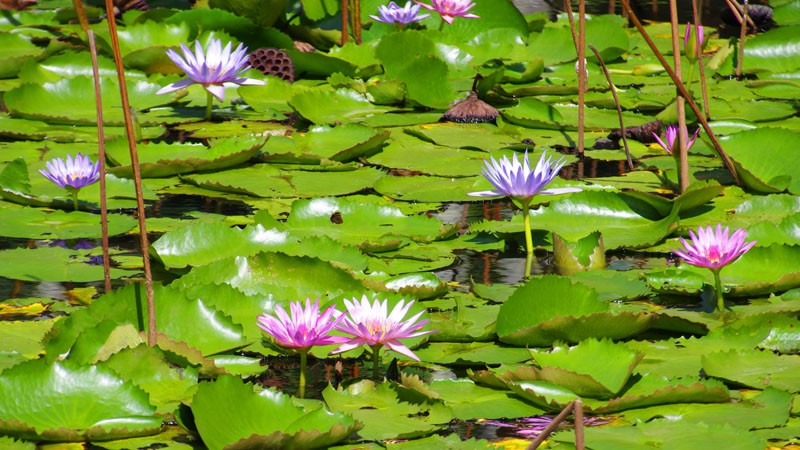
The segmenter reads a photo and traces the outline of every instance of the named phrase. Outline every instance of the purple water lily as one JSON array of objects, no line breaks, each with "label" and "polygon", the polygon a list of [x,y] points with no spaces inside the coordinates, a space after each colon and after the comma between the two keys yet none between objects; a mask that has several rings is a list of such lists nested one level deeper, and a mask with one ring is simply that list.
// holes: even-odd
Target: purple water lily
[{"label": "purple water lily", "polygon": [[523,214],[523,220],[528,258],[526,265],[525,276],[530,276],[530,272],[533,250],[529,211],[531,202],[535,195],[551,195],[578,192],[582,189],[573,187],[559,188],[546,188],[557,176],[560,170],[566,163],[563,157],[556,162],[543,153],[535,168],[531,169],[527,150],[521,163],[515,153],[512,160],[504,156],[499,162],[492,157],[490,161],[486,161],[482,172],[484,176],[495,188],[495,190],[471,192],[467,195],[485,197],[508,196],[520,203]]},{"label": "purple water lily", "polygon": [[184,71],[188,77],[163,87],[156,94],[162,94],[175,91],[186,87],[192,84],[200,84],[207,91],[209,96],[206,114],[209,119],[212,96],[221,101],[224,101],[224,83],[232,83],[240,85],[264,85],[263,81],[242,77],[243,72],[250,68],[247,50],[241,43],[233,51],[231,41],[223,48],[220,39],[211,39],[205,51],[199,41],[195,41],[195,49],[193,53],[186,45],[181,44],[182,56],[172,49],[166,51],[169,58]]},{"label": "purple water lily", "polygon": [[88,156],[78,153],[73,160],[72,155],[67,155],[66,159],[54,158],[46,163],[46,170],[42,169],[38,171],[48,179],[58,186],[67,190],[73,198],[73,206],[76,211],[78,208],[78,203],[77,196],[80,189],[99,181],[101,175],[99,169],[99,161],[94,164]]},{"label": "purple water lily", "polygon": [[386,6],[382,5],[378,7],[379,16],[370,15],[371,18],[377,21],[393,24],[404,25],[422,20],[430,16],[427,14],[419,14],[420,5],[407,1],[404,7],[401,8],[393,1]]}]

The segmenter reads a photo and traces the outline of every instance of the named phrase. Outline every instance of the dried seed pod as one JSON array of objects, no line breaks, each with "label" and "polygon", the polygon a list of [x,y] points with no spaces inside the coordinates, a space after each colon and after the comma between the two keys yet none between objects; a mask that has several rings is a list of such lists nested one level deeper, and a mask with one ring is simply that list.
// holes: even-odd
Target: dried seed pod
[{"label": "dried seed pod", "polygon": [[[633,139],[642,143],[651,143],[656,142],[654,135],[661,135],[662,123],[659,119],[639,126],[629,127],[626,128],[626,138]],[[609,133],[607,137],[612,140],[617,141],[621,139],[622,135],[619,129],[616,129]]]},{"label": "dried seed pod", "polygon": [[259,48],[250,54],[249,61],[251,67],[260,71],[266,75],[273,75],[289,82],[294,82],[294,68],[292,60],[286,52],[275,48]]},{"label": "dried seed pod", "polygon": [[498,110],[487,103],[481,100],[477,96],[477,92],[473,89],[467,98],[456,102],[442,117],[443,120],[452,122],[465,123],[478,123],[495,122],[499,114]]}]

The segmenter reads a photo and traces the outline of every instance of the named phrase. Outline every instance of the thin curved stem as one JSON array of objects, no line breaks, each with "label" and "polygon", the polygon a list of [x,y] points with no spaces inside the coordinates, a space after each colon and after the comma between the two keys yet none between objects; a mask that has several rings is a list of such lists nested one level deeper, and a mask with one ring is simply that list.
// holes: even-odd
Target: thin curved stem
[{"label": "thin curved stem", "polygon": [[526,244],[526,261],[525,278],[529,278],[531,273],[533,250],[532,235],[530,215],[530,199],[522,202],[522,207],[524,231]]},{"label": "thin curved stem", "polygon": [[78,190],[71,190],[71,192],[70,192],[73,202],[74,211],[78,211],[79,207],[78,198]]}]

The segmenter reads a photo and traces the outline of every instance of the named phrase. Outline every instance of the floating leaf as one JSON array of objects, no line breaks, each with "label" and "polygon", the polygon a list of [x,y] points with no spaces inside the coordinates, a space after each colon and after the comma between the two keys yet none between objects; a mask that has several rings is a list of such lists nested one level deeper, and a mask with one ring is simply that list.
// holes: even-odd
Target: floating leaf
[{"label": "floating leaf", "polygon": [[361,427],[350,415],[327,412],[322,405],[308,412],[304,408],[294,405],[290,397],[275,390],[255,392],[253,386],[244,383],[237,377],[223,375],[213,382],[203,383],[199,386],[192,402],[192,410],[198,431],[206,446],[212,450],[258,448],[266,449],[297,448],[325,448],[345,439]]},{"label": "floating leaf", "polygon": [[[155,408],[149,404],[147,396],[142,390],[121,379],[110,369],[94,366],[79,366],[65,362],[48,363],[43,359],[20,364],[0,374],[0,430],[3,434],[16,436],[32,440],[62,441],[106,440],[157,434],[161,429],[161,418],[154,416]],[[86,402],[86,398],[100,398],[104,401]]]},{"label": "floating leaf", "polygon": [[800,356],[794,355],[777,355],[771,352],[754,350],[731,350],[726,352],[718,352],[704,356],[702,360],[703,369],[708,376],[719,378],[757,389],[763,389],[769,386],[791,392],[800,392],[800,382],[795,375],[800,368]]},{"label": "floating leaf", "polygon": [[[800,137],[800,133],[780,128],[760,128],[739,132],[721,139],[722,144],[736,165],[737,172],[748,187],[758,192],[777,193],[788,189],[792,194],[800,194],[800,178],[795,171],[786,170],[796,164],[800,164],[800,157],[797,156],[796,143]],[[756,147],[760,149],[756,156],[751,150]],[[769,145],[762,144],[769,141]]]},{"label": "floating leaf", "polygon": [[[99,215],[75,211],[69,213],[61,211],[47,211],[31,208],[22,208],[14,210],[6,209],[0,211],[0,235],[8,237],[39,239],[60,239],[99,238],[101,234]],[[108,234],[112,236],[124,233],[134,228],[137,224],[136,220],[126,215],[108,214]]]},{"label": "floating leaf", "polygon": [[[156,143],[138,144],[137,149],[142,177],[166,177],[174,175],[202,171],[211,171],[223,169],[244,163],[257,154],[266,141],[263,137],[246,136],[229,138],[215,142],[210,148],[199,144],[178,144]],[[117,167],[111,168],[107,171],[121,177],[132,178],[129,151],[127,140],[119,139],[106,143],[107,156]]]}]

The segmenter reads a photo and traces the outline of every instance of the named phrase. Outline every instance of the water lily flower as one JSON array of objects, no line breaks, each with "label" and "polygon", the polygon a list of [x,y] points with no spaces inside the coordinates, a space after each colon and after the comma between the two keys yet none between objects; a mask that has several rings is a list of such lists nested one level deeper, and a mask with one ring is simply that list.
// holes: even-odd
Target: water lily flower
[{"label": "water lily flower", "polygon": [[[697,39],[694,38],[692,31],[694,27],[690,24],[687,23],[684,39],[684,54],[690,62],[695,62],[698,58],[701,51],[704,45],[704,29],[702,25],[697,27]],[[697,44],[699,41],[699,50]]]},{"label": "water lily flower", "polygon": [[187,77],[162,88],[156,94],[162,94],[175,91],[186,87],[192,84],[201,84],[208,94],[208,103],[206,113],[207,118],[210,118],[212,97],[216,97],[219,101],[224,101],[224,83],[234,83],[240,85],[264,85],[263,81],[242,77],[243,72],[249,68],[247,48],[240,43],[233,51],[231,41],[223,49],[220,39],[211,39],[205,51],[199,41],[195,41],[195,49],[193,53],[186,45],[181,44],[183,57],[170,48],[166,52],[169,58],[186,73]]},{"label": "water lily flower", "polygon": [[54,158],[46,163],[46,170],[38,170],[42,175],[60,187],[66,189],[72,197],[74,209],[78,210],[78,201],[77,197],[80,189],[99,181],[101,175],[99,169],[99,161],[94,164],[88,156],[78,153],[74,159],[71,155],[67,155],[66,159]]},{"label": "water lily flower", "polygon": [[754,246],[757,241],[746,242],[747,231],[743,229],[738,229],[730,236],[728,227],[723,228],[721,224],[717,224],[716,229],[709,226],[705,228],[699,227],[696,233],[690,230],[691,244],[682,237],[680,239],[684,249],[673,251],[687,263],[699,267],[704,267],[710,269],[714,275],[717,298],[717,307],[720,312],[724,310],[724,302],[720,277],[720,272],[722,268],[732,263]]},{"label": "water lily flower", "polygon": [[403,25],[422,20],[430,16],[427,14],[419,14],[420,5],[407,1],[404,7],[401,8],[393,1],[386,6],[382,5],[378,7],[379,16],[370,15],[371,18],[377,21],[393,24]]},{"label": "water lily flower", "polygon": [[344,316],[333,306],[329,307],[320,315],[319,310],[319,302],[318,298],[312,305],[310,299],[306,299],[305,307],[304,309],[301,302],[290,302],[291,317],[281,305],[276,305],[274,315],[264,314],[258,317],[258,326],[273,338],[277,345],[295,351],[300,354],[301,362],[300,375],[299,396],[304,398],[305,390],[305,371],[308,351],[314,346],[338,344],[348,341],[349,338],[330,334]]},{"label": "water lily flower", "polygon": [[456,17],[469,18],[480,18],[476,15],[467,12],[476,5],[470,0],[431,0],[432,5],[428,5],[419,1],[415,2],[426,9],[439,13],[443,21],[451,24]]},{"label": "water lily flower", "polygon": [[482,172],[484,176],[495,188],[494,190],[473,192],[467,194],[471,196],[489,197],[496,196],[508,196],[520,203],[523,211],[523,219],[526,241],[526,249],[529,256],[526,266],[526,277],[530,275],[530,266],[533,250],[529,211],[531,201],[535,195],[553,195],[567,193],[580,192],[580,188],[569,187],[565,188],[544,188],[554,180],[566,162],[563,158],[554,161],[543,153],[535,168],[531,170],[527,150],[521,163],[515,153],[512,160],[504,156],[499,162],[492,157],[491,161],[486,161]]},{"label": "water lily flower", "polygon": [[389,349],[419,361],[418,357],[399,340],[422,336],[437,332],[433,330],[420,330],[430,322],[426,319],[419,320],[423,313],[419,312],[407,320],[403,320],[414,303],[413,299],[407,303],[403,300],[397,303],[390,313],[388,313],[388,300],[380,301],[376,299],[371,305],[365,294],[359,302],[356,298],[352,301],[345,299],[344,303],[347,309],[347,315],[337,327],[339,331],[353,336],[331,353],[340,353],[366,345],[371,348],[373,356],[373,376],[377,378],[380,359],[379,354],[380,349],[385,346]]},{"label": "water lily flower", "polygon": [[[678,125],[669,125],[666,129],[665,134],[666,142],[659,137],[656,133],[653,133],[654,138],[663,149],[672,155],[677,145],[678,129]],[[691,148],[697,138],[700,128],[697,128],[687,143],[687,149]]]}]

